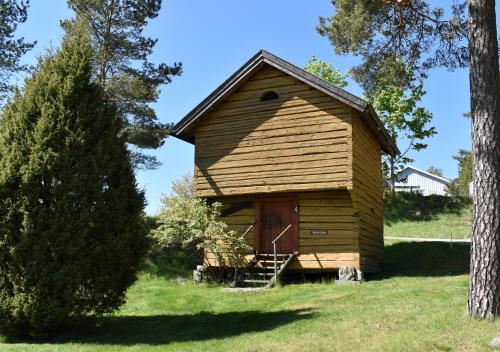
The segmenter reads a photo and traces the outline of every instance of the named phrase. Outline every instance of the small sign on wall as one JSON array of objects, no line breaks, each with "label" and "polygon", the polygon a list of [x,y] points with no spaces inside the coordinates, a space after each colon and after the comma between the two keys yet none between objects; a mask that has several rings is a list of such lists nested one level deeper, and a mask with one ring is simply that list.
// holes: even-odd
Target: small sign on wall
[{"label": "small sign on wall", "polygon": [[328,230],[324,229],[312,229],[311,231],[311,235],[318,236],[324,236],[328,235]]}]

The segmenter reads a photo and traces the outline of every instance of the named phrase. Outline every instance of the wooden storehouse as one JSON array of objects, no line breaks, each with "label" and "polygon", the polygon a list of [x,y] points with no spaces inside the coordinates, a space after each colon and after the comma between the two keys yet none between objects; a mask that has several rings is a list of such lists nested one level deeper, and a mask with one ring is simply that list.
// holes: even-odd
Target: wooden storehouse
[{"label": "wooden storehouse", "polygon": [[[253,57],[178,123],[174,128],[174,136],[195,145],[195,188],[197,196],[223,203],[223,220],[240,234],[253,225],[248,235],[248,243],[255,249],[245,257],[251,263],[264,262],[266,255],[273,254],[273,240],[286,229],[281,238],[276,242],[278,257],[289,270],[336,270],[341,267],[352,267],[362,272],[376,272],[383,268],[383,183],[381,167],[381,150],[395,156],[399,151],[387,133],[373,108],[365,101],[263,50]],[[210,253],[206,253],[208,261],[213,261]]]}]

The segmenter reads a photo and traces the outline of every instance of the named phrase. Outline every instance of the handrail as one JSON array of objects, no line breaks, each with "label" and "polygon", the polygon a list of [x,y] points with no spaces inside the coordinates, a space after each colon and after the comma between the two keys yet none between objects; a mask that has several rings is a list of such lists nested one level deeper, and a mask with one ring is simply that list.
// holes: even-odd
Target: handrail
[{"label": "handrail", "polygon": [[247,229],[240,237],[240,239],[244,238],[252,228],[253,228],[254,224],[251,224]]},{"label": "handrail", "polygon": [[273,246],[274,256],[274,279],[276,282],[277,278],[277,255],[276,242],[291,228],[292,224],[289,224],[272,242]]},{"label": "handrail", "polygon": [[272,244],[274,244],[287,232],[290,227],[291,229],[292,224],[290,224],[275,238],[272,242]]}]

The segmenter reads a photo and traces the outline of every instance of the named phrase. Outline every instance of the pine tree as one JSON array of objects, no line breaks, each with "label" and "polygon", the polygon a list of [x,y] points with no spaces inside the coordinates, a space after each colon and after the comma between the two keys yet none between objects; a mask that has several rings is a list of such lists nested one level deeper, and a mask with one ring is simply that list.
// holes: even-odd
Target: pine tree
[{"label": "pine tree", "polygon": [[[471,316],[481,318],[495,318],[500,316],[500,104],[500,75],[495,0],[464,0],[449,2],[448,12],[441,3],[421,0],[386,0],[382,1],[362,0],[334,0],[335,14],[330,17],[321,17],[318,29],[319,33],[328,37],[338,53],[349,53],[362,56],[364,62],[354,71],[357,81],[370,91],[390,83],[403,85],[412,84],[416,76],[426,77],[430,68],[441,67],[452,69],[469,66],[470,95],[472,123],[473,197],[473,214],[470,279],[468,306],[468,312]],[[402,61],[414,68],[415,75],[407,78],[399,69]]]},{"label": "pine tree", "polygon": [[27,12],[30,1],[5,0],[1,0],[0,3],[0,101],[11,91],[12,86],[9,79],[13,73],[26,70],[28,66],[19,64],[20,57],[35,46],[35,42],[27,42],[21,37],[16,39],[15,33],[19,24],[27,21]]},{"label": "pine tree", "polygon": [[86,31],[75,27],[75,31],[66,35],[61,48],[44,59],[31,78],[26,80],[23,92],[17,92],[12,101],[3,110],[0,122],[0,330],[7,335],[43,336],[56,331],[68,318],[85,314],[102,314],[114,310],[124,302],[125,290],[136,280],[136,273],[146,249],[145,228],[142,218],[144,196],[137,188],[125,141],[119,135],[121,124],[113,107],[104,105],[100,88],[91,82],[93,54]]},{"label": "pine tree", "polygon": [[[164,139],[169,135],[172,123],[161,123],[150,103],[156,103],[160,92],[159,87],[170,82],[174,76],[180,75],[182,70],[181,64],[175,63],[171,66],[164,63],[154,64],[149,59],[158,40],[144,35],[144,30],[150,20],[157,17],[161,8],[162,0],[129,1],[125,0],[68,0],[68,4],[75,13],[76,21],[84,21],[90,29],[91,41],[94,51],[94,73],[96,81],[102,88],[106,99],[114,103],[117,109],[117,114],[122,118],[123,124],[121,133],[125,135],[128,143],[134,147],[130,157],[137,168],[153,169],[159,165],[155,157],[142,153],[139,149],[156,149],[163,145]],[[74,19],[61,23],[66,30],[71,29]]]}]

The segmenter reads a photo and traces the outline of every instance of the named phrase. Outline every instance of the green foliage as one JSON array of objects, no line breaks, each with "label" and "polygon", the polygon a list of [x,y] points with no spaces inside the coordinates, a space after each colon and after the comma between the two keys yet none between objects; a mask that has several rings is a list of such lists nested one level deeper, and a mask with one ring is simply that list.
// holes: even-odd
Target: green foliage
[{"label": "green foliage", "polygon": [[146,227],[143,220],[144,195],[137,188],[125,141],[118,137],[122,122],[116,117],[114,108],[103,103],[101,89],[91,82],[92,72],[91,62],[93,55],[86,32],[80,27],[76,27],[63,38],[61,48],[43,59],[33,76],[26,80],[23,93],[18,92],[2,112],[0,123],[0,329],[4,334],[42,337],[58,331],[68,318],[91,314],[98,315],[116,310],[125,300],[125,291],[134,281],[146,250]]},{"label": "green foliage", "polygon": [[452,179],[447,185],[446,190],[446,194],[451,197],[459,197],[463,196],[461,194],[458,178],[454,178],[456,179]]},{"label": "green foliage", "polygon": [[472,155],[470,151],[462,149],[460,149],[457,154],[452,158],[458,162],[458,190],[459,194],[463,197],[469,197],[469,185],[472,180],[472,174],[473,164]]},{"label": "green foliage", "polygon": [[184,176],[180,180],[172,182],[172,191],[170,195],[163,196],[161,200],[163,207],[159,214],[156,216],[158,227],[151,233],[160,247],[165,248],[178,245],[186,249],[192,249],[199,246],[202,243],[205,236],[205,232],[211,222],[217,215],[217,205],[209,205],[203,200],[195,197],[192,186],[193,182],[193,176],[189,174]]},{"label": "green foliage", "polygon": [[220,207],[216,202],[211,206],[216,206],[216,213],[217,217],[212,218],[209,225],[206,230],[203,245],[204,249],[213,254],[216,258],[219,267],[226,266],[235,267],[238,260],[239,253],[248,252],[253,249],[246,243],[246,239],[240,234],[238,234],[234,231],[228,229],[226,223],[217,220],[220,215]]},{"label": "green foliage", "polygon": [[176,247],[170,247],[159,250],[153,250],[149,252],[145,262],[144,272],[148,274],[158,276],[169,279],[186,279],[188,280],[192,278],[192,273],[194,266],[200,263],[194,262],[187,252]]},{"label": "green foliage", "polygon": [[[430,67],[443,66],[450,69],[467,66],[468,54],[466,38],[465,0],[452,4],[449,18],[445,19],[445,10],[440,7],[433,7],[429,2],[420,0],[404,1],[393,0],[385,1],[361,0],[336,0],[331,2],[335,9],[335,14],[329,17],[320,17],[318,32],[329,39],[337,54],[352,54],[362,56],[363,62],[352,70],[354,78],[368,91],[372,92],[386,85],[408,87],[414,82],[415,78],[426,77],[426,72]],[[408,72],[402,67],[402,63],[413,67],[414,71]]]},{"label": "green foliage", "polygon": [[349,75],[349,72],[342,73],[338,68],[336,68],[331,64],[324,61],[318,59],[314,56],[312,56],[304,67],[305,70],[321,78],[326,81],[335,85],[339,87],[344,88],[348,85],[347,79]]},{"label": "green foliage", "polygon": [[442,169],[437,167],[432,166],[428,168],[427,171],[428,172],[432,174],[437,176],[444,177],[443,175],[443,171]]},{"label": "green foliage", "polygon": [[178,247],[200,258],[199,250],[208,250],[216,256],[219,264],[234,264],[238,252],[250,250],[244,239],[228,228],[227,224],[219,220],[221,204],[217,202],[210,204],[205,200],[196,197],[193,191],[193,180],[192,175],[185,175],[181,180],[172,182],[172,194],[162,197],[163,208],[157,217],[158,227],[150,233],[160,248],[167,249],[174,247]]},{"label": "green foliage", "polygon": [[[161,7],[161,0],[135,1],[93,0],[69,0],[68,5],[76,12],[76,21],[84,21],[90,29],[94,54],[94,73],[96,81],[104,90],[106,99],[114,104],[123,122],[121,132],[135,148],[132,154],[134,165],[141,168],[155,168],[158,164],[156,159],[140,152],[140,148],[159,148],[163,143],[164,139],[170,132],[171,125],[159,122],[155,111],[149,104],[156,102],[160,92],[159,87],[171,82],[172,77],[181,74],[181,64],[174,63],[172,67],[164,63],[154,64],[148,60],[158,40],[144,36],[143,32],[150,20],[157,17]],[[74,25],[75,21],[63,21],[63,28],[68,29]]]},{"label": "green foliage", "polygon": [[465,208],[469,206],[469,200],[465,198],[436,195],[425,196],[417,192],[398,192],[393,196],[384,195],[384,220],[386,224],[391,224],[395,222],[407,220],[423,221],[430,220],[437,215],[447,213],[459,213]]},{"label": "green foliage", "polygon": [[[383,158],[383,168],[386,179],[391,179],[391,183],[395,182],[396,172],[401,169],[407,164],[414,160],[407,156],[410,151],[418,151],[426,148],[427,144],[423,143],[424,140],[436,134],[435,127],[429,127],[428,125],[432,118],[432,113],[423,107],[417,106],[425,94],[422,80],[420,83],[408,90],[395,86],[386,86],[379,89],[372,93],[368,94],[367,98],[372,104],[383,122],[386,129],[393,140],[397,142],[402,152],[395,157],[385,154]],[[401,148],[402,144],[405,148]]]},{"label": "green foliage", "polygon": [[[388,85],[375,91],[366,93],[368,99],[373,105],[394,141],[405,142],[403,152],[395,157],[384,155],[383,162],[383,170],[386,179],[390,179],[394,184],[397,171],[414,160],[407,156],[408,152],[422,150],[428,146],[422,141],[436,134],[435,128],[427,126],[433,115],[426,109],[417,105],[425,94],[422,80],[419,83],[406,90],[400,86]],[[331,64],[320,60],[313,56],[308,62],[304,69],[327,81],[340,87],[347,87],[348,72],[342,73]],[[400,65],[406,75],[412,76],[412,68]]]},{"label": "green foliage", "polygon": [[0,100],[5,97],[12,88],[9,82],[9,78],[12,73],[26,70],[27,67],[19,64],[20,58],[28,51],[34,47],[35,43],[31,43],[25,42],[24,38],[15,38],[15,34],[18,24],[25,22],[27,19],[27,13],[29,1],[24,2],[15,0],[2,0],[0,3]]}]

